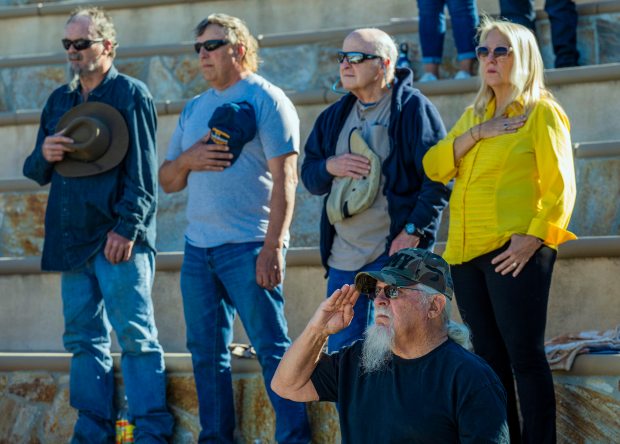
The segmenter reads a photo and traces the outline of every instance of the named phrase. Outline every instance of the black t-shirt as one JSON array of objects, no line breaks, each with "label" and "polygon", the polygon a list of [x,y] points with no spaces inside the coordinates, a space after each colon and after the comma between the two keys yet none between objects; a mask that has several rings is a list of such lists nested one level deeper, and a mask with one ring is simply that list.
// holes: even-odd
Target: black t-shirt
[{"label": "black t-shirt", "polygon": [[509,443],[506,416],[506,396],[500,381],[484,360],[449,340],[426,355],[415,359],[403,359],[395,355],[388,368],[380,372],[365,373],[360,365],[362,341],[358,341],[351,346],[331,355],[323,354],[311,378],[320,400],[339,402],[342,443],[360,444],[365,443]]}]

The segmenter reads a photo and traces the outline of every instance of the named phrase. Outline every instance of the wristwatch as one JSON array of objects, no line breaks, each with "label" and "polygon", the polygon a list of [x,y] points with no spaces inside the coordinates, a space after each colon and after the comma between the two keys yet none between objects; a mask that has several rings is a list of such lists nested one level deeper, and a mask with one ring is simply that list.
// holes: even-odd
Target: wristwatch
[{"label": "wristwatch", "polygon": [[413,235],[417,236],[421,238],[424,236],[424,232],[416,227],[413,223],[407,223],[404,228],[406,233],[409,235]]}]

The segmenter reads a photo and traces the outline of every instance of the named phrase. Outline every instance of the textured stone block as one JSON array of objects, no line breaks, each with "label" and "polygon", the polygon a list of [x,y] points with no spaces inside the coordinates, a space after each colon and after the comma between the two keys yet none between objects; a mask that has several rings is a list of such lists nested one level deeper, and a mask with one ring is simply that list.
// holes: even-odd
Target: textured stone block
[{"label": "textured stone block", "polygon": [[35,434],[35,427],[41,414],[41,410],[40,406],[19,402],[7,396],[0,398],[0,443],[4,444],[23,443],[35,443],[39,442]]},{"label": "textured stone block", "polygon": [[168,377],[168,383],[167,390],[168,402],[170,406],[188,413],[194,416],[198,416],[198,402],[193,375],[191,374],[170,374]]},{"label": "textured stone block", "polygon": [[69,398],[68,375],[62,375],[59,379],[59,387],[55,398],[51,406],[44,415],[42,423],[42,433],[45,438],[45,443],[68,443],[72,435],[74,425],[77,419],[77,413],[69,404]]},{"label": "textured stone block", "polygon": [[598,35],[599,63],[614,63],[620,61],[620,14],[611,14],[601,16],[596,19],[596,27]]},{"label": "textured stone block", "polygon": [[47,203],[47,192],[39,192],[35,193],[0,193],[0,256],[12,256],[35,255],[39,254],[42,248],[44,231],[43,227],[45,210]]},{"label": "textured stone block", "polygon": [[555,381],[557,413],[558,442],[595,444],[593,443],[615,443],[620,442],[620,409],[619,376],[581,378],[555,375]]},{"label": "textured stone block", "polygon": [[15,396],[21,397],[28,401],[51,403],[56,395],[56,384],[52,376],[48,374],[16,373],[12,377],[7,388],[7,392]]}]

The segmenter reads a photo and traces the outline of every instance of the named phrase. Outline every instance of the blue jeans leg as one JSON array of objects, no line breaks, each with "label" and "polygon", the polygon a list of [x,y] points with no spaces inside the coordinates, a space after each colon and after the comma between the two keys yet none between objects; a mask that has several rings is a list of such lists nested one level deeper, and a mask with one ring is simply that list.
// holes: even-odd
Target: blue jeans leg
[{"label": "blue jeans leg", "polygon": [[445,0],[418,0],[419,22],[419,34],[423,57],[422,62],[426,64],[432,63],[436,64],[440,64],[442,59],[444,39],[446,31],[445,8]]},{"label": "blue jeans leg", "polygon": [[[367,327],[373,323],[374,319],[374,307],[366,295],[361,294],[354,307],[354,316],[350,325],[338,333],[331,335],[328,339],[328,352],[331,353],[340,350],[342,347],[347,346],[362,338]],[[330,268],[328,277],[326,298],[328,297],[336,290],[340,288],[345,284],[353,284],[356,274],[363,271],[373,271],[380,270],[387,263],[389,256],[385,253],[378,258],[358,270],[349,271]]]},{"label": "blue jeans leg", "polygon": [[78,272],[63,273],[62,282],[63,307],[65,318],[65,347],[73,354],[71,374],[71,403],[80,413],[75,427],[76,441],[83,442],[77,437],[86,436],[89,443],[100,437],[106,442],[113,436],[114,412],[113,401],[114,385],[109,335],[112,326],[116,331],[122,351],[121,364],[129,406],[130,417],[136,426],[135,437],[137,443],[165,443],[172,435],[173,419],[166,407],[166,385],[163,352],[157,338],[151,295],[154,270],[154,253],[147,247],[136,244],[130,260],[116,265],[109,264],[101,251]]},{"label": "blue jeans leg", "polygon": [[78,417],[74,429],[72,444],[91,443],[114,443],[115,437],[114,379],[112,359],[110,353],[110,335],[111,327],[108,320],[95,274],[90,263],[83,270],[62,273],[61,282],[65,330],[63,336],[64,348],[72,354],[70,373],[70,405],[78,411]]},{"label": "blue jeans leg", "polygon": [[192,355],[193,369],[199,405],[199,413],[201,428],[199,443],[232,443],[235,424],[230,357],[227,346],[232,341],[235,310],[233,305],[217,275],[214,265],[215,261],[210,249],[198,248],[186,243],[181,275],[181,286],[187,334],[187,346]]},{"label": "blue jeans leg", "polygon": [[[201,442],[231,442],[234,425],[234,412],[232,400],[232,386],[230,374],[230,354],[227,348],[232,339],[232,321],[237,310],[261,363],[266,389],[275,411],[276,419],[276,440],[280,443],[306,443],[310,441],[310,431],[304,404],[292,402],[279,397],[270,388],[271,379],[284,353],[290,344],[284,312],[284,303],[281,286],[270,292],[258,286],[255,280],[256,262],[262,243],[229,244],[207,249],[199,248],[186,244],[185,257],[182,273],[182,288],[188,335],[188,343],[192,356],[200,406],[201,426]],[[197,372],[197,364],[201,366]]]},{"label": "blue jeans leg", "polygon": [[476,3],[474,0],[447,0],[448,10],[449,10],[452,23],[452,28],[454,39],[459,61],[467,59],[475,59],[476,31],[479,21]]}]

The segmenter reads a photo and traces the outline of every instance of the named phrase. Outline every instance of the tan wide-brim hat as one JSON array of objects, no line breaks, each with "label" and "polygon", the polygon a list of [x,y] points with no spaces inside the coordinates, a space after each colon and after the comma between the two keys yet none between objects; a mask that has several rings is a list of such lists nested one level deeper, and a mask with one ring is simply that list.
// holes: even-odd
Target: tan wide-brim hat
[{"label": "tan wide-brim hat", "polygon": [[97,102],[86,102],[71,109],[62,116],[57,125],[56,132],[64,131],[63,135],[73,139],[74,143],[65,145],[75,151],[67,152],[63,160],[55,164],[55,168],[58,173],[67,177],[81,177],[99,174],[114,168],[123,160],[127,152],[129,144],[129,135],[127,125],[123,117],[119,111],[108,104]]}]

